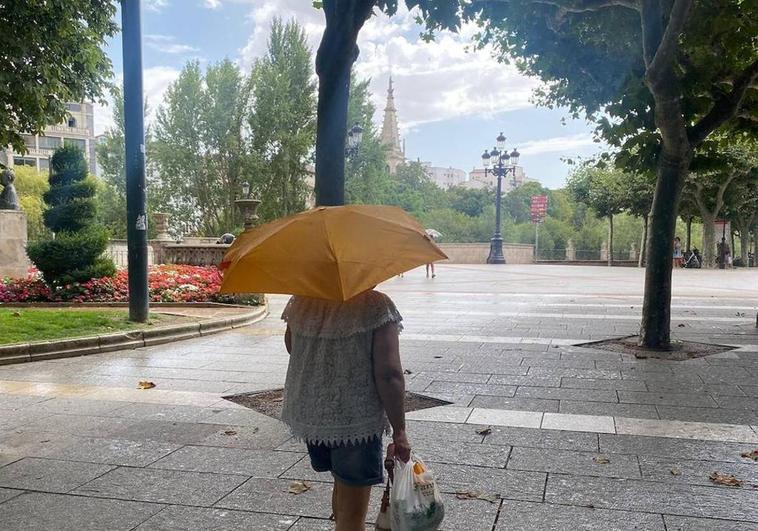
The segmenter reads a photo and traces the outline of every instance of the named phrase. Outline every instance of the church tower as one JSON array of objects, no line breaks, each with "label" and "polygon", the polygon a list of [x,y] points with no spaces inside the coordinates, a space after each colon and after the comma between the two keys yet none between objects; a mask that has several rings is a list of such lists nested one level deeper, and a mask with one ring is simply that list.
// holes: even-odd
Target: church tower
[{"label": "church tower", "polygon": [[401,145],[397,117],[397,110],[395,106],[393,85],[391,76],[390,75],[386,106],[384,110],[384,117],[381,135],[382,144],[387,147],[387,160],[389,172],[391,175],[395,174],[398,166],[405,161],[404,149]]}]

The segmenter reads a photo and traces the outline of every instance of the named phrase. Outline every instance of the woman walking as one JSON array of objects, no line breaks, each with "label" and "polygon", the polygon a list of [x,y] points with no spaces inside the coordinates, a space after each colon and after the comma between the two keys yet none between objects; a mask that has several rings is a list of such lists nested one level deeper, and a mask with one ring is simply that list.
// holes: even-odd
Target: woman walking
[{"label": "woman walking", "polygon": [[290,358],[286,381],[282,419],[291,429],[295,437],[306,442],[313,469],[319,472],[331,472],[334,478],[332,509],[336,524],[336,531],[363,531],[372,485],[383,483],[383,454],[382,435],[390,423],[396,455],[407,462],[410,456],[410,447],[405,430],[404,400],[405,388],[398,341],[402,318],[390,297],[370,289],[344,302],[296,296],[291,299],[281,317],[287,322],[285,342]]}]

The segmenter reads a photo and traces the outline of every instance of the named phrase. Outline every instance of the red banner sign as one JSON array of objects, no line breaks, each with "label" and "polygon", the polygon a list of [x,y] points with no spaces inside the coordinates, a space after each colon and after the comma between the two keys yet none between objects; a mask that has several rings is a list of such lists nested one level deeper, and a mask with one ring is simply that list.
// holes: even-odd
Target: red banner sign
[{"label": "red banner sign", "polygon": [[548,197],[543,195],[537,196],[531,196],[531,218],[533,223],[542,223],[547,215]]}]

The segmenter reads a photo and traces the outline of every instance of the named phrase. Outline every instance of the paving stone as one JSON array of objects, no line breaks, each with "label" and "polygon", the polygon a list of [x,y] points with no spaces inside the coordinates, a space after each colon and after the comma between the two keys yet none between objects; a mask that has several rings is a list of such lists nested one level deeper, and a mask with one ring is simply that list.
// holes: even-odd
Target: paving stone
[{"label": "paving stone", "polygon": [[439,422],[465,422],[472,412],[471,408],[455,406],[441,406],[437,407],[424,409],[411,412],[406,415],[408,419]]},{"label": "paving stone", "polygon": [[60,493],[66,493],[113,469],[111,466],[59,460],[32,458],[25,458],[0,468],[0,486],[11,488]]},{"label": "paving stone", "polygon": [[40,432],[55,432],[64,433],[81,436],[96,436],[105,437],[126,430],[134,424],[132,420],[109,417],[75,415],[53,414],[23,426],[25,430]]},{"label": "paving stone", "polygon": [[618,395],[621,403],[630,403],[677,406],[694,407],[717,407],[716,403],[710,396],[706,395],[691,393],[663,393],[623,391],[618,391]]},{"label": "paving stone", "polygon": [[326,519],[304,518],[299,518],[295,524],[289,529],[292,531],[333,531],[335,524],[330,520]]},{"label": "paving stone", "polygon": [[496,468],[505,468],[510,450],[509,446],[484,445],[480,443],[460,443],[452,445],[448,442],[434,439],[413,438],[411,442],[413,448],[424,461]]},{"label": "paving stone", "polygon": [[758,531],[758,524],[741,521],[722,520],[665,515],[664,516],[667,531]]},{"label": "paving stone", "polygon": [[33,404],[49,400],[49,397],[39,396],[17,395],[0,393],[0,409],[17,409],[27,407]]},{"label": "paving stone", "polygon": [[415,438],[431,439],[433,438],[442,441],[448,441],[452,443],[459,442],[482,442],[483,436],[476,433],[476,429],[486,427],[469,424],[461,424],[438,422],[429,422],[408,420],[406,428],[411,441]]},{"label": "paving stone", "polygon": [[543,413],[529,411],[511,410],[476,408],[472,412],[467,422],[474,424],[484,424],[494,426],[508,426],[530,428],[539,428],[541,424]]},{"label": "paving stone", "polygon": [[444,394],[454,396],[462,396],[483,395],[507,397],[513,397],[516,390],[516,386],[507,386],[484,384],[447,382],[435,381],[425,389],[426,394],[433,393]]},{"label": "paving stone", "polygon": [[501,409],[524,411],[532,411],[543,412],[548,411],[553,412],[557,412],[559,407],[559,400],[550,400],[526,398],[513,398],[492,396],[478,395],[471,401],[470,406],[476,408]]},{"label": "paving stone", "polygon": [[22,490],[17,490],[4,488],[0,488],[0,504],[22,493]]},{"label": "paving stone", "polygon": [[125,466],[143,467],[178,449],[182,445],[145,440],[141,441],[118,439],[76,437],[52,441],[53,449],[43,453],[47,456],[53,456],[61,459]]},{"label": "paving stone", "polygon": [[590,359],[557,359],[531,358],[524,360],[523,364],[532,367],[572,368],[589,369],[596,369],[595,361]]},{"label": "paving stone", "polygon": [[527,375],[540,377],[579,378],[602,379],[621,379],[621,375],[620,371],[614,370],[592,369],[570,368],[556,368],[540,366],[530,366]]},{"label": "paving stone", "polygon": [[585,402],[566,400],[560,400],[559,412],[569,414],[616,416],[639,418],[650,418],[655,419],[659,418],[658,413],[655,406],[642,404],[622,404],[602,402]]},{"label": "paving stone", "polygon": [[517,502],[504,499],[495,531],[547,530],[560,531],[569,529],[593,531],[599,529],[605,529],[617,531],[645,530],[654,531],[665,531],[662,515],[639,512],[633,512],[583,507],[576,507],[543,503]]},{"label": "paving stone", "polygon": [[594,452],[598,451],[598,435],[593,433],[509,427],[492,427],[492,433],[485,437],[484,444],[502,445],[551,449],[559,449]]},{"label": "paving stone", "polygon": [[[451,372],[439,372],[425,371],[417,374],[417,377],[427,378],[433,381],[440,381],[466,383],[477,383],[482,384],[487,383],[491,375],[490,373],[475,373],[459,372],[455,373]],[[498,382],[489,382],[497,384],[502,385]]]},{"label": "paving stone", "polygon": [[163,503],[202,506],[210,506],[247,480],[246,476],[150,469],[126,468],[117,468],[73,491],[72,493],[87,496],[104,497]]},{"label": "paving stone", "polygon": [[193,444],[197,445],[254,449],[273,449],[291,437],[291,433],[285,425],[272,419],[272,423],[258,426],[230,425],[215,425],[215,430],[206,438]]},{"label": "paving stone", "polygon": [[301,458],[291,467],[284,472],[279,477],[280,479],[299,480],[303,480],[322,483],[333,483],[334,479],[331,472],[317,472],[312,468],[310,458],[307,456]]},{"label": "paving stone", "polygon": [[[210,408],[205,408],[193,406],[141,403],[129,403],[125,405],[121,403],[122,407],[110,412],[111,416],[141,420],[153,420],[177,422],[194,422],[211,414],[214,410]],[[218,409],[214,412],[219,412],[222,410]]]},{"label": "paving stone", "polygon": [[697,516],[758,522],[758,491],[685,485],[637,480],[590,477],[550,475],[544,497],[546,502],[602,508],[652,512],[688,516]]},{"label": "paving stone", "polygon": [[[514,447],[509,458],[507,468],[515,470],[533,471],[566,474],[623,478],[641,478],[639,466],[635,456],[616,454],[599,454],[595,452],[579,452],[564,450],[552,450],[547,453],[544,449],[532,448]],[[603,464],[600,457],[607,459],[609,463]]]},{"label": "paving stone", "polygon": [[16,454],[4,452],[0,452],[0,468],[10,463],[17,461],[23,457],[23,456]]},{"label": "paving stone", "polygon": [[594,389],[617,390],[648,391],[644,381],[636,380],[605,379],[585,378],[580,378],[562,377],[560,387],[576,389]]},{"label": "paving stone", "polygon": [[431,469],[434,473],[439,487],[442,492],[453,493],[460,491],[478,491],[488,494],[496,494],[509,499],[541,502],[546,474],[538,472],[526,472],[480,467],[475,467],[451,464],[436,463]]},{"label": "paving stone", "polygon": [[758,398],[749,397],[719,396],[714,398],[720,407],[734,409],[746,409],[756,411],[758,411]]},{"label": "paving stone", "polygon": [[0,520],[4,531],[77,531],[130,530],[162,509],[163,506],[156,504],[55,494],[30,492],[22,494],[0,505]]},{"label": "paving stone", "polygon": [[461,500],[455,497],[455,495],[442,493],[442,497],[445,508],[445,517],[439,529],[442,531],[458,531],[464,529],[468,531],[491,531],[493,525],[501,502],[492,503],[488,501],[475,499],[465,500]]},{"label": "paving stone", "polygon": [[758,488],[758,466],[749,459],[742,459],[742,462],[719,462],[687,459],[663,458],[640,456],[639,461],[643,479],[679,483],[696,484],[712,486],[717,486],[708,477],[715,471],[725,474],[731,474],[743,481],[748,485],[754,485]]},{"label": "paving stone", "polygon": [[249,476],[274,478],[291,467],[301,458],[302,454],[264,450],[251,450],[236,448],[223,448],[192,446],[186,446],[151,464],[150,468],[191,471],[200,472],[211,472],[225,474],[237,474]]},{"label": "paving stone", "polygon": [[674,420],[637,419],[633,418],[617,417],[615,421],[616,433],[621,434],[694,439],[719,441],[748,442],[758,443],[758,433],[752,430],[750,426],[728,424],[693,422]]},{"label": "paving stone", "polygon": [[111,414],[124,406],[124,402],[93,400],[89,400],[81,398],[63,398],[58,397],[39,402],[31,405],[26,408],[27,411],[36,411],[51,414],[81,415],[90,416],[115,416]]},{"label": "paving stone", "polygon": [[590,401],[599,402],[618,403],[618,399],[615,391],[611,390],[580,389],[560,388],[530,387],[518,387],[515,397],[562,400]]},{"label": "paving stone", "polygon": [[749,397],[758,398],[758,385],[743,385],[739,386],[744,393]]},{"label": "paving stone", "polygon": [[614,419],[608,416],[586,415],[572,415],[557,413],[544,413],[541,429],[581,431],[600,433],[615,433]]},{"label": "paving stone", "polygon": [[38,421],[52,414],[48,412],[43,412],[32,410],[30,410],[26,409],[18,409],[0,410],[3,413],[0,416],[0,430],[10,430],[18,427],[22,427]]},{"label": "paving stone", "polygon": [[488,383],[500,385],[525,386],[544,387],[559,387],[561,378],[555,377],[541,377],[514,375],[501,375],[493,374]]},{"label": "paving stone", "polygon": [[477,362],[467,361],[462,363],[459,367],[460,372],[475,373],[484,373],[486,372],[494,374],[513,375],[526,375],[529,370],[529,367],[518,364],[514,364],[510,365],[506,364],[499,364],[491,362]]},{"label": "paving stone", "polygon": [[626,435],[613,435],[599,434],[600,451],[604,453],[618,453],[679,459],[684,458],[709,461],[744,462],[741,453],[752,451],[755,445],[748,443],[738,443],[657,437]]},{"label": "paving stone", "polygon": [[206,531],[212,529],[228,531],[247,531],[253,529],[257,531],[273,531],[290,529],[297,517],[227,510],[176,506],[170,505],[135,529],[139,531]]},{"label": "paving stone", "polygon": [[313,482],[310,489],[300,494],[291,494],[287,491],[292,482],[290,480],[276,479],[252,478],[217,503],[216,507],[260,512],[273,513],[280,515],[294,515],[328,519],[331,513],[331,496],[332,486],[327,483]]},{"label": "paving stone", "polygon": [[193,422],[178,422],[167,420],[130,420],[131,424],[126,428],[112,432],[113,438],[141,441],[146,440],[185,445],[198,442],[205,439],[217,431],[218,427],[213,425]]},{"label": "paving stone", "polygon": [[699,408],[668,406],[656,406],[661,419],[670,419],[697,422],[722,423],[731,424],[753,424],[758,423],[758,414],[748,410],[717,408]]}]

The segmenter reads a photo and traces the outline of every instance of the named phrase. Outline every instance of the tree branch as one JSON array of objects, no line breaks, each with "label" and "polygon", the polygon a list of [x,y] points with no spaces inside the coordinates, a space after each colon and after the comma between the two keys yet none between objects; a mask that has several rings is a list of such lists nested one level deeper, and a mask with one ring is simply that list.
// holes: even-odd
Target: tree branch
[{"label": "tree branch", "polygon": [[[560,13],[578,13],[594,11],[611,7],[623,7],[637,11],[640,9],[637,0],[578,0],[563,2],[559,0],[532,0],[532,3],[550,5],[558,8]],[[508,1],[506,0],[497,0],[500,1]]]},{"label": "tree branch", "polygon": [[669,20],[663,35],[651,61],[647,66],[646,76],[652,80],[657,79],[661,72],[674,61],[677,50],[679,38],[689,17],[693,0],[676,0],[669,15]]},{"label": "tree branch", "polygon": [[724,182],[719,185],[716,196],[715,205],[715,210],[714,217],[719,214],[723,206],[723,200],[725,192],[729,185],[736,177],[738,173],[737,171],[732,171]]},{"label": "tree branch", "polygon": [[741,104],[748,89],[758,78],[758,58],[739,75],[734,83],[731,91],[720,98],[716,101],[710,111],[697,123],[692,127],[688,133],[689,140],[694,148],[703,142],[708,135],[722,125],[723,123],[736,116]]}]

